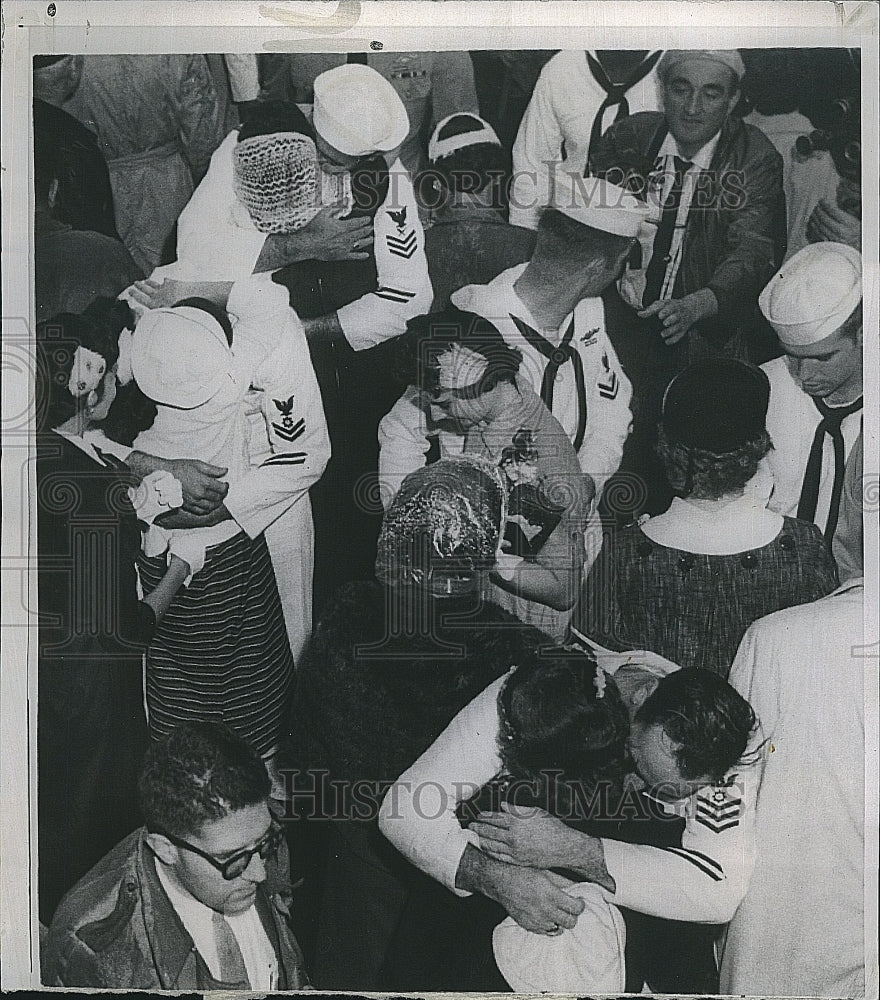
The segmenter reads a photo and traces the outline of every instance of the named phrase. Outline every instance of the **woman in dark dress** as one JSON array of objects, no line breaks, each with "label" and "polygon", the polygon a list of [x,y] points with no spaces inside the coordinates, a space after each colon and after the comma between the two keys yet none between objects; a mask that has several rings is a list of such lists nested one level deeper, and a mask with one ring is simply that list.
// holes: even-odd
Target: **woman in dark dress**
[{"label": "woman in dark dress", "polygon": [[[309,650],[298,671],[288,761],[300,774],[297,800],[312,822],[297,823],[292,834],[297,853],[304,857],[303,835],[322,838],[303,873],[312,880],[321,847],[327,849],[327,867],[319,901],[312,979],[320,989],[376,990],[382,987],[380,973],[409,896],[429,879],[410,865],[377,831],[378,809],[388,785],[427,748],[464,705],[533,650],[551,642],[546,635],[481,597],[481,585],[494,562],[504,516],[505,488],[498,469],[480,459],[443,459],[408,476],[384,517],[376,566],[379,582],[352,583],[339,590],[315,630]],[[308,940],[310,928],[297,928],[298,938]]]},{"label": "woman in dark dress", "polygon": [[146,742],[142,654],[154,628],[189,571],[188,563],[174,556],[160,584],[146,600],[139,601],[135,565],[141,541],[137,517],[127,494],[134,482],[127,468],[87,443],[82,436],[105,417],[116,395],[117,332],[102,303],[80,315],[63,314],[37,327],[37,536],[39,615],[38,687],[38,761],[39,913],[46,924],[64,893],[120,840],[141,823],[136,801],[137,776]]},{"label": "woman in dark dress", "polygon": [[575,627],[602,645],[615,650],[647,648],[683,666],[710,669],[726,678],[740,641],[751,622],[783,608],[816,600],[834,591],[838,581],[834,562],[817,526],[767,510],[773,479],[763,460],[773,446],[765,427],[770,383],[761,369],[733,359],[718,358],[696,363],[672,380],[664,395],[658,452],[674,496],[670,509],[660,516],[640,520],[607,539],[586,583],[583,598],[573,620]]}]

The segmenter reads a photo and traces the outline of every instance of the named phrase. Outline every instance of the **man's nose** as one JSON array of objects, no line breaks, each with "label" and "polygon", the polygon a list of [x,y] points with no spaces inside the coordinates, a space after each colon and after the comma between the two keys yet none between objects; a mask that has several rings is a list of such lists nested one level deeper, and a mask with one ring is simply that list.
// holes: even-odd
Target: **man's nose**
[{"label": "man's nose", "polygon": [[702,110],[702,100],[698,91],[694,91],[688,100],[687,113],[692,116],[699,114]]},{"label": "man's nose", "polygon": [[260,884],[266,880],[267,874],[265,862],[257,852],[252,856],[248,866],[243,873],[243,877],[256,884]]}]

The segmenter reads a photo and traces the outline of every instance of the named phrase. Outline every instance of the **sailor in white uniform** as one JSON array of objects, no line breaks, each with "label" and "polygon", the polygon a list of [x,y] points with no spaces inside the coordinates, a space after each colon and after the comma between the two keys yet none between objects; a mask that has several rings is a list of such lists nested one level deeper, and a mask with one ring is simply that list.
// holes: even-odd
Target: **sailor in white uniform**
[{"label": "sailor in white uniform", "polygon": [[[684,828],[679,845],[661,847],[589,837],[538,810],[483,814],[466,829],[459,822],[455,809],[501,771],[498,695],[506,678],[494,682],[458,714],[430,748],[392,785],[383,802],[379,820],[380,830],[408,860],[460,896],[502,885],[507,876],[515,880],[521,867],[574,869],[586,883],[558,883],[568,895],[585,899],[587,906],[566,911],[579,916],[577,923],[560,922],[528,931],[505,922],[494,933],[494,955],[501,971],[519,989],[585,992],[601,988],[588,980],[598,972],[579,952],[578,943],[607,960],[614,955],[616,930],[594,895],[598,888],[604,903],[671,920],[716,924],[729,921],[746,892],[754,860],[755,797],[757,789],[759,729],[753,730],[747,754],[721,776],[686,782],[664,742],[663,722],[638,726],[639,713],[668,677],[679,673],[677,665],[645,650],[612,655],[603,650],[596,658],[617,685],[635,723],[630,750],[653,807],[663,815],[684,817]],[[754,716],[725,682],[715,679],[708,683],[729,690],[725,703],[744,707],[743,718],[754,723]],[[519,839],[516,827],[537,823],[544,828],[538,835]],[[483,860],[486,885],[480,885],[480,863],[480,854],[504,863],[500,869]],[[540,860],[520,854],[529,839],[533,850],[550,851]],[[605,961],[601,989],[613,989],[613,974]],[[561,934],[556,946],[540,935]],[[549,978],[539,983],[534,978],[541,969]],[[685,797],[669,799],[673,787]]]},{"label": "sailor in white uniform", "polygon": [[866,996],[865,909],[865,671],[877,671],[864,648],[864,585],[854,578],[823,600],[777,612],[754,623],[745,635],[731,670],[730,682],[757,710],[773,751],[767,755],[757,800],[756,823],[757,861],[749,891],[730,924],[722,952],[720,987],[724,995]]},{"label": "sailor in white uniform", "polygon": [[862,260],[858,251],[839,243],[810,244],[786,262],[762,292],[758,304],[777,334],[786,355],[763,365],[771,386],[767,425],[774,447],[767,458],[776,483],[768,506],[780,513],[816,522],[833,548],[840,525],[839,519],[848,464],[861,453],[855,446],[862,433]]},{"label": "sailor in white uniform", "polygon": [[[424,249],[424,239],[411,179],[396,152],[410,130],[406,109],[390,83],[369,67],[352,63],[328,71],[316,78],[312,125],[316,134],[317,156],[321,171],[318,207],[344,216],[354,205],[350,171],[361,160],[379,152],[388,162],[388,191],[364,234],[364,221],[333,218],[336,230],[350,226],[353,236],[350,256],[336,259],[363,259],[374,254],[379,286],[328,315],[304,321],[308,336],[342,336],[356,352],[404,332],[407,319],[427,311],[433,298]],[[178,259],[195,280],[231,281],[257,270],[274,270],[286,263],[306,259],[293,249],[285,260],[284,248],[298,245],[285,234],[260,231],[239,203],[235,193],[233,153],[239,140],[239,129],[232,130],[214,154],[207,174],[178,220]],[[277,239],[277,254],[266,247]],[[304,255],[323,258],[319,251]]]},{"label": "sailor in white uniform", "polygon": [[[599,295],[618,276],[646,213],[636,199],[606,181],[570,175],[561,170],[556,173],[553,209],[543,215],[532,260],[504,271],[488,285],[468,285],[451,295],[452,305],[486,318],[499,330],[507,343],[523,354],[519,377],[540,396],[571,440],[597,503],[606,480],[617,470],[631,423],[631,384],[620,365],[605,326],[604,305]],[[432,429],[411,393],[403,396],[379,425],[382,502],[387,506],[404,477],[426,463]],[[587,529],[587,569],[601,548],[601,528],[595,508]],[[462,450],[465,438],[444,433],[439,439],[442,455]]]},{"label": "sailor in white uniform", "polygon": [[612,123],[631,113],[657,110],[659,91],[656,67],[662,52],[594,52],[571,50],[557,53],[543,68],[521,123],[513,148],[513,183],[510,200],[510,223],[535,230],[547,200],[551,171],[564,161],[567,167],[582,174],[589,172],[590,154],[597,141]]}]

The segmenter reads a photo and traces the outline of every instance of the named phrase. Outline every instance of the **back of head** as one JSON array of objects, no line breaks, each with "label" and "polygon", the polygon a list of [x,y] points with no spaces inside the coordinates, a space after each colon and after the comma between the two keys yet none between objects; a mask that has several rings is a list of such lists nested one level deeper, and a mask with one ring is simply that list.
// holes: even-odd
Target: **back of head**
[{"label": "back of head", "polygon": [[535,257],[545,257],[551,260],[568,261],[583,267],[600,267],[611,274],[610,281],[617,277],[648,215],[647,207],[626,190],[601,178],[576,174],[562,166],[552,173],[548,204],[539,221]]},{"label": "back of head", "polygon": [[265,766],[255,751],[242,739],[225,726],[217,723],[185,723],[151,746],[147,752],[139,783],[139,800],[147,828],[151,831],[184,838],[198,833],[204,825],[245,807],[266,802],[271,785]]},{"label": "back of head", "polygon": [[696,362],[671,380],[664,394],[658,450],[669,484],[678,496],[704,499],[718,499],[739,494],[755,474],[761,460],[772,447],[765,425],[770,393],[769,378],[760,368],[732,358],[716,357]]},{"label": "back of head", "polygon": [[233,150],[233,188],[237,198],[245,207],[257,231],[269,234],[298,231],[312,219],[320,207],[319,172],[315,144],[311,138],[295,132],[277,132],[240,139]]},{"label": "back of head", "polygon": [[724,678],[710,671],[690,668],[674,672],[662,678],[653,692],[638,709],[634,722],[645,726],[660,725],[670,740],[678,747],[675,754],[682,777],[691,781],[707,778],[714,783],[720,783],[731,769],[743,760],[750,738],[756,727],[756,716],[751,706]]},{"label": "back of head", "polygon": [[489,462],[463,456],[441,460],[407,476],[384,516],[378,543],[376,575],[385,585],[400,585],[424,588],[436,596],[452,596],[473,591],[478,574],[493,564],[505,515],[506,494],[501,472]]},{"label": "back of head", "polygon": [[507,773],[513,778],[535,783],[539,792],[545,794],[559,807],[571,795],[571,782],[593,788],[599,781],[618,782],[626,770],[626,743],[629,732],[628,714],[617,688],[606,677],[591,653],[548,648],[536,652],[512,673],[499,696],[499,710],[502,725],[501,754]]},{"label": "back of head", "polygon": [[484,193],[491,185],[492,207],[502,210],[506,205],[505,177],[509,171],[509,159],[490,124],[472,113],[458,113],[446,117],[436,127],[428,145],[428,155],[434,179],[439,181],[445,195],[449,196]]},{"label": "back of head", "polygon": [[552,184],[547,208],[541,214],[532,261],[545,263],[551,275],[556,273],[562,282],[569,283],[574,275],[589,287],[589,295],[600,295],[622,272],[628,255],[632,252],[637,236],[647,217],[647,209],[632,194],[602,178],[584,177],[559,167],[552,175]]}]

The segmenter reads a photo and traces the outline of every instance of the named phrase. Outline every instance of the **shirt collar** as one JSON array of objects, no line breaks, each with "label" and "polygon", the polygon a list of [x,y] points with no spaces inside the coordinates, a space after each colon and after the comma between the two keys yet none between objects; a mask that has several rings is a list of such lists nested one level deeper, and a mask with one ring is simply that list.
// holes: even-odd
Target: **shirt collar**
[{"label": "shirt collar", "polygon": [[203,929],[206,934],[213,934],[213,917],[214,911],[193,896],[174,879],[170,875],[162,862],[157,860],[155,866],[158,879],[168,898],[188,929],[194,925]]},{"label": "shirt collar", "polygon": [[679,149],[678,144],[672,133],[668,132],[658,152],[658,156],[677,156],[687,160],[704,171],[709,168],[720,138],[720,131],[692,156],[688,158],[683,157]]}]

